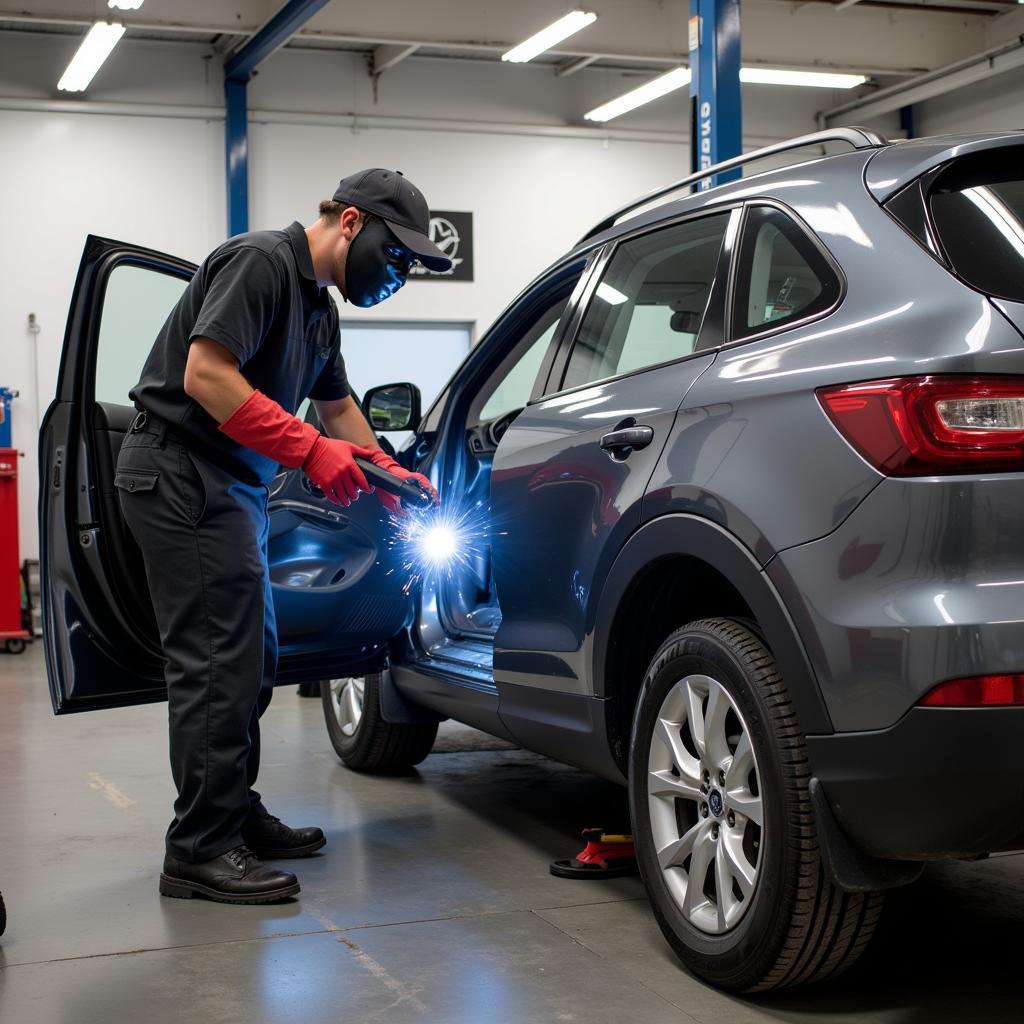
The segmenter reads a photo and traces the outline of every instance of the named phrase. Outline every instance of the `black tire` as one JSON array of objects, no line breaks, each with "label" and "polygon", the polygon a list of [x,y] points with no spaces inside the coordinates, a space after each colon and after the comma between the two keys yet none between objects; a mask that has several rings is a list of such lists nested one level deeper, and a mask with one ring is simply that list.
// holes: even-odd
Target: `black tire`
[{"label": "black tire", "polygon": [[412,724],[392,724],[384,720],[380,708],[380,673],[374,673],[363,677],[362,714],[352,734],[348,735],[344,732],[337,716],[331,688],[331,679],[321,682],[321,697],[328,734],[333,748],[343,763],[352,770],[371,773],[385,773],[401,771],[420,763],[428,756],[435,742],[438,726],[436,721]]},{"label": "black tire", "polygon": [[[820,981],[851,967],[866,947],[881,913],[882,893],[845,893],[830,882],[821,861],[809,794],[810,771],[803,735],[782,678],[767,647],[747,626],[725,618],[693,622],[670,635],[654,656],[643,683],[634,720],[630,760],[630,796],[638,861],[657,921],[673,950],[693,973],[719,987],[736,992],[757,992]],[[648,760],[660,709],[677,682],[691,675],[709,676],[732,698],[754,751],[764,830],[754,828],[757,872],[754,886],[736,923],[716,934],[692,924],[675,899],[655,851],[648,791]],[[674,801],[677,816],[695,811],[698,805],[687,799]]]},{"label": "black tire", "polygon": [[9,654],[22,654],[26,648],[26,643],[24,639],[18,638],[15,638],[6,640],[6,649]]}]

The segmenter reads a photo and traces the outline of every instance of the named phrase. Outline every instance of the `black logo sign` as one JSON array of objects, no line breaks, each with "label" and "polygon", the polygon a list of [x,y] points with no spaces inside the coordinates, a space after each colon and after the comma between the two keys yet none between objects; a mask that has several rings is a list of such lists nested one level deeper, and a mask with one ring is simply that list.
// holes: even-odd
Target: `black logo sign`
[{"label": "black logo sign", "polygon": [[420,280],[442,280],[473,281],[473,261],[472,212],[432,211],[429,232],[430,238],[453,262],[453,268],[446,272],[434,272],[417,263],[410,271],[409,278]]}]

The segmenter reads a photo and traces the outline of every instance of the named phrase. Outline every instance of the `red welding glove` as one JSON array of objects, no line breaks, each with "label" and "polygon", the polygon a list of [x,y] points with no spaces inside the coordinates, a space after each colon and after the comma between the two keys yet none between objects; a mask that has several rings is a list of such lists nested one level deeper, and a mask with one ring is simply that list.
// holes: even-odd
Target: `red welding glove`
[{"label": "red welding glove", "polygon": [[301,466],[320,434],[316,428],[287,413],[279,404],[255,389],[218,428],[238,443],[287,467],[294,468]]},{"label": "red welding glove", "polygon": [[314,427],[289,414],[278,403],[255,389],[218,428],[237,442],[289,468],[303,467],[311,479],[330,500],[347,505],[358,497],[359,489],[369,493],[373,490],[354,461],[356,455],[370,459],[372,452],[346,442],[326,438]]},{"label": "red welding glove", "polygon": [[346,506],[357,500],[360,491],[372,493],[374,488],[369,485],[363,472],[355,462],[356,457],[372,459],[371,449],[358,446],[347,441],[320,436],[314,443],[303,467],[312,482],[318,486],[330,500]]},{"label": "red welding glove", "polygon": [[[402,480],[412,479],[421,487],[433,496],[435,504],[439,504],[438,494],[430,482],[424,475],[410,471],[404,468],[381,449],[374,449],[369,458],[375,465]],[[377,496],[382,505],[390,512],[397,515],[405,514],[400,498],[378,487],[376,490]]]}]

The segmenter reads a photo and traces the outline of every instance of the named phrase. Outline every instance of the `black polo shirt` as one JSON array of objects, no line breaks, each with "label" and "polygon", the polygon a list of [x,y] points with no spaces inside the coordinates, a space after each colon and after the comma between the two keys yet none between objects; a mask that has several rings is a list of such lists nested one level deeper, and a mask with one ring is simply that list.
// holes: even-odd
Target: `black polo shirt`
[{"label": "black polo shirt", "polygon": [[238,359],[241,373],[252,386],[275,400],[289,413],[294,413],[304,399],[335,400],[350,394],[341,351],[337,309],[326,288],[318,287],[303,226],[296,221],[286,229],[252,232],[231,238],[207,257],[164,323],[143,368],[141,379],[129,394],[137,408],[148,410],[168,423],[174,435],[245,480],[268,483],[278,471],[277,463],[231,440],[219,430],[217,422],[184,391],[184,373],[190,342],[201,335],[220,343]]}]

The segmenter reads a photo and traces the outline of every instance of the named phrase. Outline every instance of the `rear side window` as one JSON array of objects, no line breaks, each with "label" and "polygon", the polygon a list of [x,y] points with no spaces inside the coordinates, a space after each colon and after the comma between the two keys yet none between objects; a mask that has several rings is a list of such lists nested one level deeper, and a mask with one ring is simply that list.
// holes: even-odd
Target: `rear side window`
[{"label": "rear side window", "polygon": [[739,338],[747,338],[813,316],[830,308],[839,298],[841,286],[837,275],[818,247],[786,213],[774,207],[760,206],[748,210],[739,254],[733,315],[733,336]]},{"label": "rear side window", "polygon": [[1024,147],[1010,147],[987,153],[976,154],[956,160],[936,178],[929,195],[929,207],[937,235],[955,273],[974,288],[987,294],[1017,301],[1024,301],[1024,174],[1021,170]]},{"label": "rear side window", "polygon": [[571,353],[562,388],[570,388],[672,361],[693,354],[710,296],[729,213],[718,213],[663,228],[621,243],[616,249],[588,307]]}]

